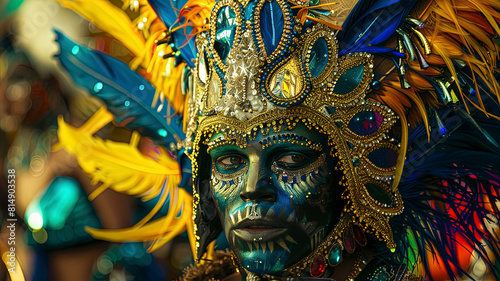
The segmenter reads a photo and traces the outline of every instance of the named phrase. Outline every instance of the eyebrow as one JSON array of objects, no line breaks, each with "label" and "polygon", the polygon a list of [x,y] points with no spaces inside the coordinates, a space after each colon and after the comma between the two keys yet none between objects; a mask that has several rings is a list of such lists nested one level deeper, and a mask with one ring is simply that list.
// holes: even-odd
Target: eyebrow
[{"label": "eyebrow", "polygon": [[297,135],[293,133],[288,133],[284,134],[280,134],[265,138],[258,142],[262,145],[262,149],[265,149],[275,144],[280,143],[289,143],[302,146],[306,146],[318,151],[322,151],[322,144],[319,142],[313,141],[303,136]]}]

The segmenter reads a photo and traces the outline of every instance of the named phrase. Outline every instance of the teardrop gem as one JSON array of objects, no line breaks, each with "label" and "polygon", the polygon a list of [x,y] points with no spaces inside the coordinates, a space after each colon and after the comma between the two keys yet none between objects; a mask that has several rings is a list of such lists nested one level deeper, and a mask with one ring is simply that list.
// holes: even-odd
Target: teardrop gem
[{"label": "teardrop gem", "polygon": [[391,194],[387,190],[382,187],[375,184],[369,183],[365,183],[365,187],[368,193],[372,199],[382,204],[384,204],[388,206],[392,206],[393,204],[392,197],[391,199]]},{"label": "teardrop gem", "polygon": [[328,46],[326,40],[323,38],[318,38],[312,47],[310,55],[309,68],[311,73],[311,77],[314,78],[318,76],[322,73],[326,66],[328,61]]},{"label": "teardrop gem", "polygon": [[285,27],[283,11],[281,7],[277,1],[265,1],[261,10],[260,15],[260,26],[262,38],[263,39],[267,55],[271,55],[280,43],[284,28]]},{"label": "teardrop gem", "polygon": [[342,260],[342,248],[340,244],[338,243],[337,243],[333,245],[327,257],[328,258],[328,262],[331,266],[335,266],[339,264]]},{"label": "teardrop gem", "polygon": [[362,81],[364,74],[365,65],[359,65],[347,70],[339,77],[333,90],[335,94],[340,95],[344,95],[348,94],[357,88],[357,87]]},{"label": "teardrop gem", "polygon": [[367,242],[366,236],[363,230],[357,225],[353,225],[352,229],[355,240],[357,241],[359,245],[364,246],[366,246]]},{"label": "teardrop gem", "polygon": [[388,169],[393,167],[397,164],[397,160],[398,156],[396,152],[390,148],[386,147],[381,147],[379,148],[374,150],[367,155],[368,160],[376,166],[383,169]]},{"label": "teardrop gem", "polygon": [[343,237],[344,246],[348,253],[353,253],[355,250],[355,241],[350,228],[348,227],[344,230]]},{"label": "teardrop gem", "polygon": [[312,277],[318,277],[322,275],[325,271],[326,267],[326,261],[324,257],[320,255],[317,255],[314,259],[311,265],[311,269],[310,269]]},{"label": "teardrop gem", "polygon": [[221,60],[225,62],[230,50],[233,46],[234,41],[236,33],[237,25],[236,14],[232,8],[228,6],[222,8],[217,16],[216,31],[216,36],[215,40],[214,47],[216,51],[220,56]]},{"label": "teardrop gem", "polygon": [[376,111],[361,111],[354,115],[348,124],[348,128],[354,133],[361,136],[367,136],[377,132],[381,125],[383,124],[384,118],[381,114]]}]

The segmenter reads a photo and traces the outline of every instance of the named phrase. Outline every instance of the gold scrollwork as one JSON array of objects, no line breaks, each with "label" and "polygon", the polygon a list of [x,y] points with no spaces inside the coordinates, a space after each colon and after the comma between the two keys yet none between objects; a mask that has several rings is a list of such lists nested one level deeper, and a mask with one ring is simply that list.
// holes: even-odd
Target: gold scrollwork
[{"label": "gold scrollwork", "polygon": [[[354,103],[356,103],[365,97],[365,94],[369,87],[369,85],[373,78],[372,68],[373,70],[373,60],[371,54],[361,53],[354,53],[340,58],[338,64],[338,69],[332,72],[332,74],[324,83],[324,89],[331,96],[335,106],[340,107],[350,106]],[[339,83],[339,79],[349,70],[362,65],[364,66],[362,78],[354,89],[344,94],[340,94],[340,89],[336,89]],[[333,106],[331,105],[325,105],[328,106]]]}]

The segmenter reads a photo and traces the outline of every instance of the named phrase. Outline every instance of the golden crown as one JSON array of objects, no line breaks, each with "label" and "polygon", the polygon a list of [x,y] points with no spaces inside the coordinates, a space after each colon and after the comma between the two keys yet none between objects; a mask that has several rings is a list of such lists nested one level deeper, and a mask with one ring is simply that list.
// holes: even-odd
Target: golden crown
[{"label": "golden crown", "polygon": [[[259,133],[263,135],[293,129],[299,122],[326,135],[334,157],[339,160],[336,169],[343,171],[344,177],[339,183],[347,188],[343,196],[348,202],[341,220],[318,248],[300,263],[307,264],[319,253],[326,254],[347,229],[354,224],[369,232],[371,231],[391,249],[396,248],[389,222],[391,217],[402,212],[403,206],[399,192],[391,187],[395,175],[399,148],[398,140],[392,137],[392,131],[399,117],[386,106],[367,97],[373,77],[373,55],[364,52],[350,53],[339,57],[339,48],[336,39],[336,30],[319,23],[306,27],[293,17],[290,4],[282,0],[271,1],[243,2],[232,0],[223,0],[216,3],[210,18],[210,31],[197,36],[198,55],[194,71],[194,93],[189,101],[188,141],[193,141],[187,145],[193,148],[190,157],[193,161],[193,176],[197,176],[199,148],[200,143],[207,145],[214,133],[223,133],[225,139],[243,147]],[[272,19],[268,19],[270,11],[283,17],[281,27],[265,27]],[[195,193],[194,217],[196,217],[199,203],[199,195]],[[265,28],[283,31],[267,35]],[[243,15],[248,9],[253,10],[252,15]],[[292,270],[299,270],[300,266]]]}]

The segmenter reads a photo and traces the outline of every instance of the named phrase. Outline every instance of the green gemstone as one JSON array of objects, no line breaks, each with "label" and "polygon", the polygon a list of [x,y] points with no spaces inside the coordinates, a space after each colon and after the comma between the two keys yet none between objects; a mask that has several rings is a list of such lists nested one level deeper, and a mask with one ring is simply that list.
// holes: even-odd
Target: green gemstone
[{"label": "green gemstone", "polygon": [[340,244],[339,243],[335,243],[337,244],[333,245],[328,256],[328,261],[331,266],[335,266],[339,264],[341,262],[342,258],[342,249]]},{"label": "green gemstone", "polygon": [[356,167],[360,165],[360,160],[358,158],[354,158],[352,161],[354,166]]}]

